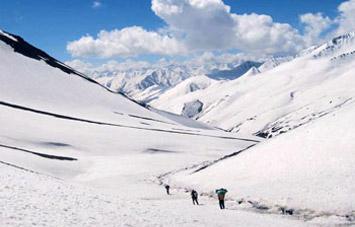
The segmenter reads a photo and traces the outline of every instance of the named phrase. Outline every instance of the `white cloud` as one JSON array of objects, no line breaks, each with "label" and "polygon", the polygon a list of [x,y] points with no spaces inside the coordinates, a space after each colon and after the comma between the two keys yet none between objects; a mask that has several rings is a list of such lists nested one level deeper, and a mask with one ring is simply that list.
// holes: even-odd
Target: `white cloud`
[{"label": "white cloud", "polygon": [[253,13],[251,14],[233,15],[236,24],[234,28],[235,32],[235,37],[234,44],[236,48],[249,53],[268,54],[287,54],[296,52],[304,47],[304,41],[298,31],[288,24],[282,23],[277,23],[273,21],[272,17],[265,15],[260,15]]},{"label": "white cloud", "polygon": [[233,20],[230,15],[229,8],[219,0],[152,0],[152,9],[156,15],[163,19],[167,24],[172,33],[181,33],[178,34],[189,47],[195,49],[219,49],[228,48],[233,38]]},{"label": "white cloud", "polygon": [[339,5],[338,10],[340,15],[339,16],[336,20],[336,21],[339,25],[339,26],[336,32],[339,35],[355,30],[355,0],[348,0],[350,1],[343,2],[343,3]]},{"label": "white cloud", "polygon": [[77,57],[90,56],[96,56],[110,58],[108,57],[121,56],[128,57],[143,54],[173,55],[185,53],[185,48],[179,41],[174,38],[151,31],[147,31],[142,28],[137,26],[129,27],[119,30],[106,31],[104,30],[100,31],[96,38],[89,35],[83,37],[76,41],[68,43],[67,49],[72,55]]},{"label": "white cloud", "polygon": [[[137,26],[124,28],[120,30],[102,31],[95,38],[89,35],[84,36],[78,40],[69,43],[67,49],[74,57],[91,56],[108,58],[118,56],[127,57],[145,54],[150,54],[170,56],[215,51],[237,50],[248,54],[265,56],[266,55],[293,54],[306,47],[314,44],[331,35],[344,33],[355,29],[355,0],[350,0],[340,4],[338,8],[339,14],[334,20],[319,13],[314,14],[310,13],[300,15],[300,21],[304,26],[304,34],[289,24],[275,22],[271,16],[253,13],[249,14],[239,14],[231,13],[230,7],[221,0],[152,0],[151,10],[165,22],[166,26],[155,31],[149,31]],[[333,32],[329,32],[330,28],[334,28]]]},{"label": "white cloud", "polygon": [[324,16],[320,13],[312,14],[313,13],[308,13],[306,14],[300,15],[300,20],[305,26],[305,35],[304,39],[305,39],[307,44],[309,45],[313,45],[315,43],[319,42],[321,39],[321,34],[329,28],[334,22],[328,17]]},{"label": "white cloud", "polygon": [[92,4],[92,8],[95,9],[101,7],[102,3],[99,1],[94,1]]},{"label": "white cloud", "polygon": [[163,19],[167,24],[172,32],[179,33],[183,37],[186,44],[190,49],[204,50],[227,49],[238,49],[246,52],[279,53],[288,53],[298,51],[303,45],[303,41],[297,30],[294,29],[288,24],[275,23],[271,17],[266,15],[250,14],[237,15],[230,12],[230,7],[226,5],[220,0],[152,0],[152,9],[156,15]]}]

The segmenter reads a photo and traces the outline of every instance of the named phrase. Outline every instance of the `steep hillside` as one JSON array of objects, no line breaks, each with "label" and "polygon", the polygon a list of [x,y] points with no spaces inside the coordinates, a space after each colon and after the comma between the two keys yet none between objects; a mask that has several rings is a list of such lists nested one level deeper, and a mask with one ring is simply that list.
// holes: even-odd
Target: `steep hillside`
[{"label": "steep hillside", "polygon": [[[35,170],[42,170],[42,165],[47,166],[46,158],[51,162],[58,163],[61,167],[61,156],[64,160],[75,160],[72,166],[62,166],[70,171],[85,173],[89,168],[83,168],[86,164],[95,166],[96,160],[105,160],[105,156],[114,156],[120,159],[124,155],[132,154],[131,158],[146,157],[148,166],[153,165],[148,160],[152,151],[155,157],[169,155],[178,159],[183,153],[194,156],[198,159],[199,155],[218,155],[240,146],[247,146],[258,141],[252,138],[248,140],[219,131],[200,123],[174,115],[157,111],[151,111],[119,94],[108,90],[99,84],[74,71],[43,52],[32,46],[19,37],[2,32],[0,36],[0,82],[0,99],[1,124],[0,143],[3,148],[1,160],[25,167],[30,167]],[[56,176],[57,171],[65,173],[61,168],[48,168],[43,168]],[[190,141],[194,141],[195,146],[191,150]],[[32,157],[34,162],[27,162],[28,157]],[[70,178],[76,177],[74,173]],[[37,165],[37,158],[40,163]]]},{"label": "steep hillside", "polygon": [[261,69],[254,69],[241,77],[231,81],[220,81],[212,84],[208,88],[191,93],[182,94],[178,89],[172,89],[149,103],[153,107],[173,112],[178,114],[182,113],[185,104],[198,100],[202,103],[203,107],[198,116],[198,120],[229,131],[253,134],[268,138],[286,132],[339,109],[349,103],[355,95],[354,83],[355,83],[354,75],[355,58],[353,53],[355,49],[354,32],[335,38],[327,43],[304,51],[292,60],[284,62],[273,68],[268,65],[269,70]]},{"label": "steep hillside", "polygon": [[355,129],[348,126],[354,122],[355,104],[352,100],[348,105],[340,110],[315,121],[305,126],[297,128],[291,132],[269,140],[233,157],[203,165],[173,175],[167,180],[179,186],[183,185],[187,188],[196,188],[212,195],[211,188],[226,187],[230,192],[228,197],[240,202],[241,206],[252,207],[271,213],[290,212],[294,215],[309,219],[325,219],[329,218],[355,221],[355,196],[353,192],[355,188],[355,155],[354,151],[355,143]]}]

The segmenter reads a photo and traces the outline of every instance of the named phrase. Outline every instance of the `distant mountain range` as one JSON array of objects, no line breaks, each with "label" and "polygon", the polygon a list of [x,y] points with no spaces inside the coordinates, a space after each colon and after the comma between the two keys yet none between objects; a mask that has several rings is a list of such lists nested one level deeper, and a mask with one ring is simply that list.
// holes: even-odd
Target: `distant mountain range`
[{"label": "distant mountain range", "polygon": [[[339,90],[336,82],[330,83],[335,78],[349,69],[349,62],[353,62],[355,50],[354,32],[352,32],[335,38],[323,44],[311,47],[294,56],[267,59],[263,62],[244,61],[226,64],[218,63],[206,66],[192,66],[181,64],[172,64],[160,67],[139,69],[128,71],[113,71],[100,74],[96,72],[92,75],[97,81],[113,90],[122,92],[133,99],[155,108],[187,116],[219,128],[229,131],[253,134],[264,137],[270,137],[288,131],[327,113],[331,112],[345,104],[350,97],[349,92],[353,88]],[[322,88],[320,84],[327,84],[327,88]]]}]

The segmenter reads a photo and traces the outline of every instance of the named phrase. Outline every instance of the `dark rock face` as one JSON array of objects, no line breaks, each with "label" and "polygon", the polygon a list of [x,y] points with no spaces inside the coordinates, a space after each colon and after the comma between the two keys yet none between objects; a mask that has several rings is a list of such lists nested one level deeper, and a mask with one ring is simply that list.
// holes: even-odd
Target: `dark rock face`
[{"label": "dark rock face", "polygon": [[[63,71],[69,74],[76,74],[80,76],[84,76],[79,73],[75,71],[75,70],[53,58],[43,51],[33,46],[27,42],[22,38],[19,36],[5,32],[3,32],[11,36],[17,40],[17,41],[14,40],[7,36],[3,35],[0,32],[0,40],[4,42],[13,48],[15,52],[19,53],[27,57],[38,60],[42,60],[44,61],[49,65],[53,67],[58,68]],[[86,78],[90,80],[92,79],[88,78]]]},{"label": "dark rock face", "polygon": [[195,117],[202,111],[203,107],[203,103],[199,100],[196,100],[191,102],[185,103],[182,111],[182,115],[186,117],[191,118]]}]

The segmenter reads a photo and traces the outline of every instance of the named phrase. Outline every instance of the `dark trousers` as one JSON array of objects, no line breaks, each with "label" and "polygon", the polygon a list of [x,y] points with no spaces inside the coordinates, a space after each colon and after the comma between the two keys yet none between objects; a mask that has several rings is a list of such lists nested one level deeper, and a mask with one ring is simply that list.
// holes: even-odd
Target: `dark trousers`
[{"label": "dark trousers", "polygon": [[196,204],[199,205],[198,200],[197,198],[192,198],[193,204],[196,205]]},{"label": "dark trousers", "polygon": [[220,209],[225,209],[224,200],[219,200],[219,203]]}]

